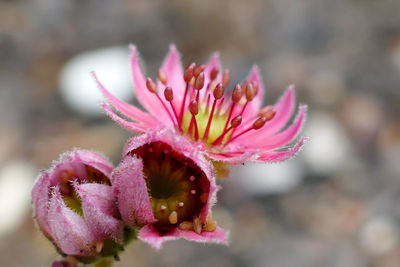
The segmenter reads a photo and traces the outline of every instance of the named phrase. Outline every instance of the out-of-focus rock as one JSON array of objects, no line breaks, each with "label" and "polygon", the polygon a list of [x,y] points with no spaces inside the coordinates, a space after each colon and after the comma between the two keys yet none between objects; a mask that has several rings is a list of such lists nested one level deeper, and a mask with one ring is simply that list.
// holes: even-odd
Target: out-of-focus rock
[{"label": "out-of-focus rock", "polygon": [[129,51],[128,46],[116,46],[85,52],[77,55],[68,61],[60,72],[59,83],[60,92],[63,98],[70,108],[82,114],[89,116],[94,116],[103,114],[102,109],[98,106],[99,102],[105,101],[90,72],[95,71],[99,79],[108,90],[119,99],[127,101],[133,97],[133,89],[129,63]]}]

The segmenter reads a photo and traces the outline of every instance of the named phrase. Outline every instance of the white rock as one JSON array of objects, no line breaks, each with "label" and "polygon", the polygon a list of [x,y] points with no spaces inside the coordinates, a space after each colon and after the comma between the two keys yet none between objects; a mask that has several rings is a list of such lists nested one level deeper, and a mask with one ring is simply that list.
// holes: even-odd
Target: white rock
[{"label": "white rock", "polygon": [[32,184],[37,173],[37,169],[25,161],[16,161],[5,165],[0,171],[0,237],[16,229],[30,210],[31,192]]},{"label": "white rock", "polygon": [[93,78],[90,72],[95,71],[99,79],[110,92],[121,100],[128,101],[134,96],[129,60],[129,48],[126,46],[117,46],[88,51],[77,55],[67,62],[61,71],[59,79],[59,88],[62,96],[66,103],[74,110],[88,116],[95,116],[104,113],[98,104],[104,99]]},{"label": "white rock", "polygon": [[386,217],[375,217],[366,222],[366,223],[362,228],[360,232],[360,242],[362,247],[369,253],[375,255],[382,255],[389,252],[394,250],[399,242],[399,235],[398,226],[394,220],[390,218]]}]

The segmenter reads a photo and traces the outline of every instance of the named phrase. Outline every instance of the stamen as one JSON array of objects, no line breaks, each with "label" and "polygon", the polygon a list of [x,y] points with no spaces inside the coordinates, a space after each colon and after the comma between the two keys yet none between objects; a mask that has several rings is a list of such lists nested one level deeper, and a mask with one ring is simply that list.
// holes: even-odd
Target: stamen
[{"label": "stamen", "polygon": [[147,78],[146,81],[146,86],[148,90],[152,93],[157,93],[157,87],[155,83],[151,78]]},{"label": "stamen", "polygon": [[232,93],[232,103],[230,109],[229,114],[224,127],[224,131],[225,131],[231,118],[235,105],[239,102],[242,96],[242,90],[240,84],[237,84],[234,89]]},{"label": "stamen", "polygon": [[261,116],[265,117],[267,121],[268,121],[274,118],[274,117],[276,113],[272,108],[273,107],[267,106],[260,110],[261,111],[257,114],[260,116]]},{"label": "stamen", "polygon": [[179,208],[185,207],[184,206],[184,202],[179,202],[178,204]]},{"label": "stamen", "polygon": [[261,128],[265,125],[266,121],[267,121],[265,117],[261,116],[253,123],[252,127],[249,128],[243,131],[230,139],[227,143],[231,142],[235,139],[251,130],[256,130]]},{"label": "stamen", "polygon": [[162,69],[159,69],[158,76],[159,79],[162,84],[166,86],[167,84],[167,77],[165,73]]},{"label": "stamen", "polygon": [[189,134],[193,133],[192,132],[192,127],[194,124],[195,132],[195,140],[198,140],[198,127],[197,122],[195,117],[198,113],[198,104],[196,100],[193,100],[189,105],[189,111],[191,112],[192,116],[191,122],[189,126]]},{"label": "stamen", "polygon": [[178,215],[176,211],[172,211],[168,218],[168,219],[171,224],[176,224],[178,221]]},{"label": "stamen", "polygon": [[204,76],[204,72],[201,72],[197,77],[195,83],[195,89],[197,90],[201,90],[203,88],[204,84],[205,77]]},{"label": "stamen", "polygon": [[213,68],[210,73],[210,79],[211,81],[215,80],[219,72],[218,68]]},{"label": "stamen", "polygon": [[219,83],[213,92],[214,98],[213,106],[212,107],[208,122],[206,128],[203,138],[203,141],[208,139],[209,132],[213,117],[214,117],[214,113],[217,100],[218,100],[223,96],[224,90],[222,83]]},{"label": "stamen", "polygon": [[204,71],[205,67],[206,66],[202,64],[198,66],[194,69],[193,75],[196,77],[198,77],[200,73]]},{"label": "stamen", "polygon": [[185,69],[184,74],[184,79],[186,83],[190,83],[190,82],[192,78],[194,73],[195,63],[192,63]]},{"label": "stamen", "polygon": [[185,69],[184,74],[184,79],[186,83],[186,86],[184,96],[182,102],[181,108],[179,116],[179,120],[178,124],[181,126],[182,125],[183,115],[184,110],[186,101],[187,95],[189,88],[189,84],[193,77],[194,67],[195,69],[195,63],[192,63]]},{"label": "stamen", "polygon": [[202,231],[202,224],[200,219],[199,218],[195,218],[193,222],[194,231],[198,234],[200,234]]},{"label": "stamen", "polygon": [[226,88],[228,86],[230,79],[230,73],[228,69],[226,69],[223,74],[222,82],[224,87]]},{"label": "stamen", "polygon": [[216,145],[220,144],[223,140],[226,134],[232,129],[236,128],[241,124],[242,120],[242,116],[240,115],[239,115],[234,118],[233,118],[231,122],[231,126],[228,128],[224,130],[224,132],[210,145]]},{"label": "stamen", "polygon": [[208,232],[212,232],[215,231],[215,230],[217,226],[217,222],[212,219],[212,214],[211,211],[203,228],[203,229]]},{"label": "stamen", "polygon": [[179,228],[182,230],[189,230],[193,229],[193,222],[187,221],[185,221],[179,224]]},{"label": "stamen", "polygon": [[173,95],[173,91],[171,87],[166,87],[166,89],[164,91],[164,95],[165,99],[169,102],[174,114],[176,120],[180,130],[182,131],[181,127],[179,123],[179,121],[177,113],[172,101],[173,101],[174,96]]}]

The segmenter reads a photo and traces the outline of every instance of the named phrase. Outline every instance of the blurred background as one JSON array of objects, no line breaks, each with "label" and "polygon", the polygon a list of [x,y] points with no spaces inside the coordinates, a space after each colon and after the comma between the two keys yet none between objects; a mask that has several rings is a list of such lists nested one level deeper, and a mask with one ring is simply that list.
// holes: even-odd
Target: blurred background
[{"label": "blurred background", "polygon": [[59,257],[52,246],[35,227],[31,218],[30,191],[39,169],[48,167],[63,151],[78,147],[100,150],[118,164],[123,144],[130,134],[106,118],[97,105],[100,98],[88,71],[95,70],[110,90],[122,99],[136,103],[129,73],[128,43],[137,44],[148,75],[154,78],[170,43],[175,43],[182,54],[183,64],[206,62],[213,51],[220,51],[223,65],[231,70],[233,84],[244,78],[253,64],[259,64],[266,89],[265,102],[272,105],[289,84],[296,84],[297,102],[309,104],[309,115],[304,132],[312,138],[296,158],[282,164],[251,164],[235,167],[230,179],[219,182],[222,186],[214,214],[220,226],[230,230],[230,246],[205,245],[182,241],[168,242],[159,253],[140,241],[132,244],[122,256],[117,266],[249,266],[307,267],[311,266],[400,267],[400,2],[396,0],[286,0],[170,1],[30,0],[1,0],[0,5],[0,266],[48,266]]}]

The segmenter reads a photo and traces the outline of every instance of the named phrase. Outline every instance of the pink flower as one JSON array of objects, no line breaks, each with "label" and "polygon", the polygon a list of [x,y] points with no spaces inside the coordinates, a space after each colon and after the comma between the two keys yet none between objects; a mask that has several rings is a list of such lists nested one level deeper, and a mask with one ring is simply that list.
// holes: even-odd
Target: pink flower
[{"label": "pink flower", "polygon": [[[72,255],[83,261],[94,260],[110,252],[117,253],[123,244],[123,223],[118,219],[119,215],[115,203],[115,198],[109,179],[113,166],[102,156],[90,151],[76,150],[62,154],[59,160],[53,163],[51,168],[40,173],[32,192],[32,198],[35,220],[44,234],[57,248],[62,255]],[[102,249],[107,246],[107,251]]]},{"label": "pink flower", "polygon": [[107,114],[115,121],[127,129],[139,133],[144,133],[150,129],[173,128],[176,132],[186,136],[196,143],[201,143],[206,154],[211,160],[234,164],[238,164],[247,161],[270,162],[283,161],[292,157],[302,146],[308,138],[302,136],[294,146],[289,146],[298,136],[304,124],[307,106],[300,106],[299,111],[293,123],[286,128],[295,110],[294,86],[290,86],[277,103],[271,106],[261,107],[264,87],[257,67],[253,67],[249,75],[242,84],[238,84],[233,87],[230,94],[228,88],[230,77],[229,70],[221,71],[218,54],[214,54],[206,65],[196,65],[192,63],[183,71],[177,49],[172,44],[169,53],[159,71],[157,84],[149,78],[145,78],[139,65],[136,47],[132,46],[132,54],[131,59],[133,78],[138,100],[147,111],[147,113],[134,106],[119,100],[107,91],[94,74],[95,79],[110,105],[127,119],[117,114],[106,104],[102,105]]},{"label": "pink flower", "polygon": [[122,219],[130,226],[137,226],[141,227],[139,234],[140,239],[159,249],[164,241],[180,238],[200,242],[209,242],[226,243],[226,235],[223,230],[218,227],[211,215],[211,207],[216,201],[216,194],[217,188],[215,182],[213,167],[195,148],[189,141],[181,136],[177,136],[166,130],[152,132],[130,139],[125,146],[123,159],[117,168],[112,172],[112,183],[118,202],[118,206]]}]

